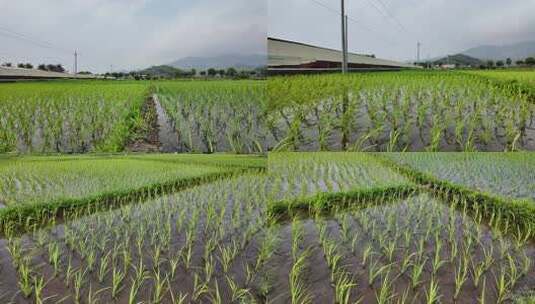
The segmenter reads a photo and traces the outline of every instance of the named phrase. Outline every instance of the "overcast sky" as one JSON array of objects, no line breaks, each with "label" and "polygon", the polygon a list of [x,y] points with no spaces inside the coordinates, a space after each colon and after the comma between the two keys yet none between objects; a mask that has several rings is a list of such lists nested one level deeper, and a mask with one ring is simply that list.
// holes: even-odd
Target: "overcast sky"
[{"label": "overcast sky", "polygon": [[[418,39],[422,44],[421,59],[455,53],[484,44],[501,45],[531,40],[535,40],[535,0],[346,0],[347,12],[350,18],[359,22],[349,21],[349,51],[375,54],[379,57],[400,60],[414,60],[416,56],[416,46]],[[268,34],[273,37],[292,40],[332,48],[341,49],[340,34],[341,29],[339,13],[340,0],[268,0],[268,15],[269,21]],[[332,11],[322,5],[334,9]]]},{"label": "overcast sky", "polygon": [[67,69],[72,70],[74,58],[72,54],[76,48],[80,52],[79,63],[79,70],[108,71],[113,63],[113,70],[121,70],[146,67],[151,65],[168,63],[186,56],[211,56],[231,53],[252,54],[266,53],[267,3],[263,0],[0,0],[0,61],[42,63],[63,63]]}]

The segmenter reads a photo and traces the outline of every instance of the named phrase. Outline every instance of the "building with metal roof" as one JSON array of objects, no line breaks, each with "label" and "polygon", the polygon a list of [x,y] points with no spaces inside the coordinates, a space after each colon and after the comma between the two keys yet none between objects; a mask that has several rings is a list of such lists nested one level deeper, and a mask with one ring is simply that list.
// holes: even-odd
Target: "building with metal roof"
[{"label": "building with metal roof", "polygon": [[[268,38],[268,73],[273,74],[298,73],[315,72],[330,72],[340,71],[341,67],[342,52],[338,50],[320,47],[297,42],[273,38]],[[376,58],[372,55],[367,55],[348,53],[348,66],[349,70],[357,71],[374,70],[394,70],[418,68],[420,67],[411,64]]]},{"label": "building with metal roof", "polygon": [[80,74],[76,75],[67,73],[63,73],[46,71],[35,69],[29,69],[9,67],[0,67],[0,80],[14,80],[37,79],[66,79],[70,78],[85,79],[90,79],[97,77],[94,75],[82,75]]}]

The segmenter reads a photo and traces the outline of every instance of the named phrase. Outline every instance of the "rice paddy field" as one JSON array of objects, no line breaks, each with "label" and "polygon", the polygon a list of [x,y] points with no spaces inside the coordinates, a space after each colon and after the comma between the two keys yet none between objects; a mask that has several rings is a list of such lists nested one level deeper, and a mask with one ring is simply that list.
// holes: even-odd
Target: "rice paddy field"
[{"label": "rice paddy field", "polygon": [[179,151],[186,152],[213,152],[230,151],[236,153],[261,153],[267,151],[271,140],[264,123],[266,102],[265,95],[265,83],[260,81],[202,81],[200,82],[162,82],[157,85],[157,105],[165,110],[171,125],[171,133],[175,133]]},{"label": "rice paddy field", "polygon": [[11,152],[15,151],[25,153],[107,151],[112,152],[119,151],[124,148],[130,132],[140,121],[140,110],[145,98],[146,86],[135,83],[124,83],[118,84],[110,82],[90,81],[79,81],[75,82],[60,82],[10,83],[0,84],[0,152]]},{"label": "rice paddy field", "polygon": [[[63,221],[44,225],[30,223],[21,228],[4,224],[0,244],[0,297],[2,303],[329,303],[503,303],[522,302],[535,288],[535,222],[524,220],[535,215],[532,209],[498,208],[495,202],[478,198],[478,185],[468,184],[473,196],[451,189],[433,187],[417,178],[417,163],[430,163],[447,155],[422,154],[421,158],[403,153],[384,154],[319,152],[315,153],[270,153],[266,170],[259,169],[267,160],[251,156],[211,155],[170,155],[130,156],[131,167],[145,167],[147,162],[163,162],[170,166],[196,165],[200,167],[191,173],[197,175],[203,166],[221,170],[232,168],[239,171],[190,186],[138,196],[116,208],[90,213],[73,214]],[[503,167],[491,167],[489,158],[460,153],[476,167],[484,168],[481,180],[490,175],[486,191],[511,197],[498,188],[492,189]],[[452,180],[438,164],[427,171],[438,179]],[[500,153],[494,156],[502,162],[519,162],[520,155]],[[1,172],[8,172],[10,166],[0,162]],[[510,177],[501,173],[504,180]]]},{"label": "rice paddy field", "polygon": [[399,164],[409,166],[417,170],[431,175],[439,179],[445,180],[456,184],[472,188],[480,192],[484,192],[508,199],[526,199],[535,201],[535,156],[531,153],[407,153],[403,154],[395,153],[382,155],[393,158]]},{"label": "rice paddy field", "polygon": [[268,133],[263,123],[265,114],[264,81],[159,81],[147,82],[125,81],[65,81],[0,84],[0,136],[0,153],[13,152],[29,154],[107,152],[129,151],[133,142],[146,141],[153,146],[152,150],[167,152],[205,152],[263,153],[267,151]]},{"label": "rice paddy field", "polygon": [[[271,77],[267,84],[268,107],[268,126],[277,143],[273,150],[280,151],[322,151],[333,150],[393,152],[398,151],[502,151],[535,150],[535,130],[533,94],[515,87],[488,80],[495,75],[491,72],[481,72],[486,76],[478,76],[457,72],[424,72],[406,71],[401,72],[367,73]],[[532,71],[503,72],[503,78],[511,77],[531,86]]]},{"label": "rice paddy field", "polygon": [[[531,303],[535,302],[535,155],[527,151],[535,149],[535,112],[529,71],[487,72],[410,72],[274,77],[266,81],[70,81],[0,84],[0,113],[0,144],[0,303],[88,303],[153,304],[162,303],[336,303]],[[509,151],[496,153],[475,153],[471,151]],[[398,151],[428,151],[406,154]]]},{"label": "rice paddy field", "polygon": [[522,91],[522,90],[535,95],[535,70],[531,69],[531,70],[509,70],[481,70],[467,71],[466,73],[483,77],[499,82],[503,84],[508,85],[513,89]]}]

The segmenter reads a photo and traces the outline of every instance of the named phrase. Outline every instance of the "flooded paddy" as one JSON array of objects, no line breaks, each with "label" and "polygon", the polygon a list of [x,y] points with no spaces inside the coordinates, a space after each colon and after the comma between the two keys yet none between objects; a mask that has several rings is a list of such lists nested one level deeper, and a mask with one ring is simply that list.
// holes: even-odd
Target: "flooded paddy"
[{"label": "flooded paddy", "polygon": [[375,162],[370,155],[345,153],[334,159],[336,153],[302,154],[287,153],[272,158],[268,174],[247,174],[198,186],[169,195],[149,199],[143,204],[128,205],[109,212],[95,214],[44,229],[37,229],[21,236],[7,231],[0,241],[0,301],[29,304],[47,298],[43,303],[92,303],[97,300],[102,303],[178,303],[232,303],[380,303],[386,302],[414,303],[439,301],[443,303],[473,303],[483,299],[490,303],[507,303],[525,292],[535,289],[535,245],[531,237],[534,231],[523,231],[517,234],[504,231],[505,224],[498,215],[489,219],[467,207],[471,203],[461,198],[444,199],[424,189],[407,197],[388,192],[372,201],[358,201],[343,207],[335,206],[328,212],[300,212],[297,217],[276,217],[269,212],[273,201],[312,198],[319,193],[339,193],[409,184],[407,180]]},{"label": "flooded paddy", "polygon": [[280,77],[269,79],[268,87],[270,131],[277,141],[277,150],[310,151],[346,150],[353,151],[488,151],[535,150],[535,106],[526,95],[497,86],[493,86],[483,80],[462,74],[448,73],[425,73],[407,72],[403,73],[384,73],[357,75],[335,75]]},{"label": "flooded paddy", "polygon": [[[109,303],[131,303],[132,299],[149,302],[174,303],[173,297],[184,298],[187,303],[228,303],[234,300],[264,303],[287,303],[297,300],[301,303],[378,303],[381,298],[406,303],[428,301],[432,296],[444,303],[470,303],[482,298],[491,303],[509,301],[512,296],[535,288],[535,246],[531,241],[502,235],[499,230],[480,219],[469,216],[456,206],[446,204],[426,193],[385,205],[375,204],[353,210],[339,210],[327,216],[311,216],[280,223],[267,220],[262,198],[270,191],[261,178],[246,177],[230,182],[222,182],[104,214],[90,216],[71,223],[0,241],[0,290],[4,300],[16,303],[33,303],[35,297],[49,297],[48,304],[63,298],[66,303],[87,302],[92,298]],[[36,295],[34,280],[46,282]],[[29,287],[24,284],[25,271],[29,271]],[[251,200],[251,189],[259,191]],[[225,191],[217,191],[223,186],[227,187]]]}]

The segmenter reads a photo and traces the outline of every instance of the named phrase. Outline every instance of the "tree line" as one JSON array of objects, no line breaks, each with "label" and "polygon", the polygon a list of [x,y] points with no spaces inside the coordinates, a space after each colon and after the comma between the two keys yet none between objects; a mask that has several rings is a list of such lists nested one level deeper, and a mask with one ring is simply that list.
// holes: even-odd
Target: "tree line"
[{"label": "tree line", "polygon": [[[63,73],[67,71],[66,70],[61,64],[40,64],[37,66],[37,70],[38,70]],[[19,63],[15,66],[17,66],[17,68],[30,69],[34,69],[34,66],[30,63]],[[13,63],[7,62],[2,64],[2,66],[7,67],[13,67]]]}]

